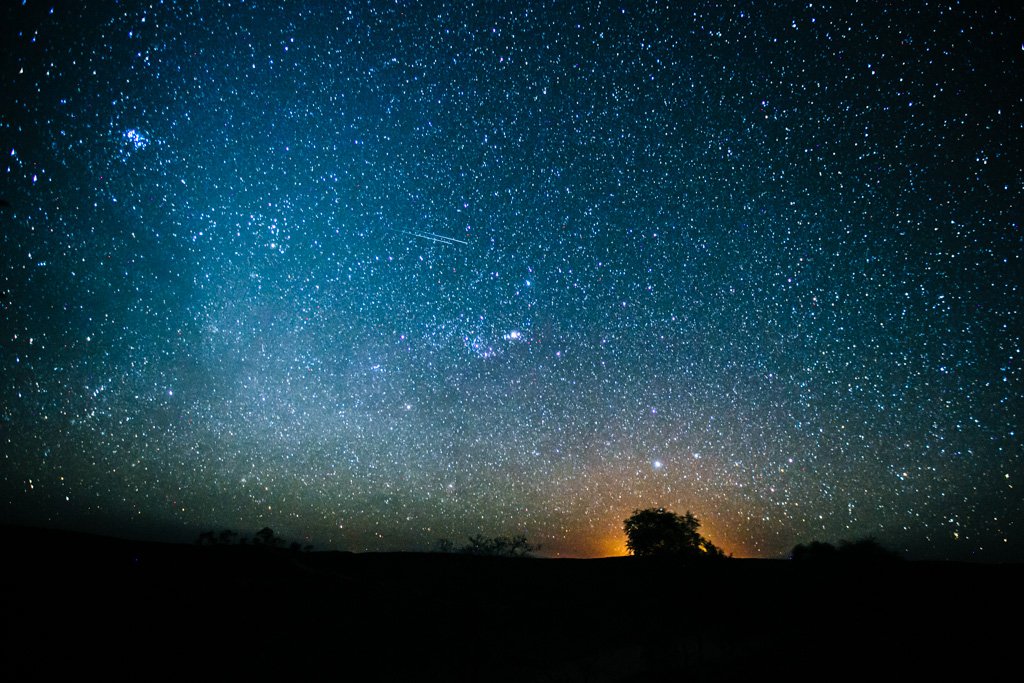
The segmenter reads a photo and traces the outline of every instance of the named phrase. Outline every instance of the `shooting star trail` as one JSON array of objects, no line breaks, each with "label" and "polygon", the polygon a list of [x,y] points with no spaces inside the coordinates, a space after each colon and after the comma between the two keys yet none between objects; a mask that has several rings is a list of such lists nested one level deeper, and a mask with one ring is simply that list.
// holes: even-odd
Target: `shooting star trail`
[{"label": "shooting star trail", "polygon": [[396,229],[392,231],[439,243],[451,245],[456,244],[468,245],[468,242],[456,238],[435,233],[429,233]]}]

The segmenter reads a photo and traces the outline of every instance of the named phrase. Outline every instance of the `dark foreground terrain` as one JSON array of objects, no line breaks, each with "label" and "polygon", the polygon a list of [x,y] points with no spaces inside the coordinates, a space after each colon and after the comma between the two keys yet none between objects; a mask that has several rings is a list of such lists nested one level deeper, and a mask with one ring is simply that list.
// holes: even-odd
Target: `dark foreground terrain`
[{"label": "dark foreground terrain", "polygon": [[3,596],[5,671],[15,680],[96,674],[107,680],[219,676],[311,680],[465,680],[588,681],[822,679],[860,674],[873,677],[936,675],[948,679],[983,676],[1008,664],[1017,670],[1022,567],[909,562],[839,566],[786,561],[736,560],[698,565],[634,558],[591,560],[508,559],[438,554],[298,553],[237,546],[207,548],[117,540],[73,533],[6,528]]}]

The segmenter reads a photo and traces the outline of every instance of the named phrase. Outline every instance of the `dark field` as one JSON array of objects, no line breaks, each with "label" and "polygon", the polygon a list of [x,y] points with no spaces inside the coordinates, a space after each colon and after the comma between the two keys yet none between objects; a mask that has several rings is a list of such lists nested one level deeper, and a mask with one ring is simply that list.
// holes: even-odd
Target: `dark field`
[{"label": "dark field", "polygon": [[181,677],[198,680],[213,676],[330,680],[471,680],[584,681],[830,679],[837,676],[954,678],[980,676],[1016,662],[1018,656],[1021,566],[937,563],[834,565],[763,560],[735,560],[697,565],[639,558],[588,560],[507,559],[444,554],[296,552],[236,546],[210,548],[119,540],[71,533],[6,528],[4,607],[8,680],[95,675],[111,680]]}]

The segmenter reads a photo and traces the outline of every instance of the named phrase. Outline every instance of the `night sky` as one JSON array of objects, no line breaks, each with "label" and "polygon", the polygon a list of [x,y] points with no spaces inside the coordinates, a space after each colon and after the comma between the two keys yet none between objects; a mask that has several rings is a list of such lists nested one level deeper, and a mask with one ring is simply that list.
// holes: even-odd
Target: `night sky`
[{"label": "night sky", "polygon": [[1021,13],[990,3],[900,3],[478,2],[18,2],[0,9],[0,501],[3,521],[190,541],[202,529],[271,527],[286,538],[352,551],[430,549],[439,538],[524,534],[551,557],[624,554],[622,522],[636,507],[694,511],[707,538],[737,556],[780,557],[798,542],[872,536],[914,558],[1024,559],[1022,396],[1024,62]]}]

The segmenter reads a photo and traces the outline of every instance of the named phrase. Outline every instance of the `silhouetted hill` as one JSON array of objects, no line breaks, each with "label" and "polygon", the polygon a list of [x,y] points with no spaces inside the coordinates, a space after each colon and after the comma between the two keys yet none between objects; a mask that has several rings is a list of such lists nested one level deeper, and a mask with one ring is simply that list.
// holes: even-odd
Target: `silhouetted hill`
[{"label": "silhouetted hill", "polygon": [[92,672],[117,677],[151,678],[158,674],[296,675],[365,680],[364,666],[380,681],[440,674],[451,680],[635,681],[646,680],[745,680],[771,671],[792,679],[816,678],[830,671],[919,675],[936,671],[977,675],[1003,658],[1017,637],[996,625],[995,616],[1019,613],[1021,567],[908,562],[860,567],[743,559],[695,566],[667,558],[612,558],[600,560],[516,559],[428,553],[304,553],[239,546],[208,547],[127,541],[82,534],[7,527],[5,533],[4,612],[15,671],[51,679],[55,674]]}]

